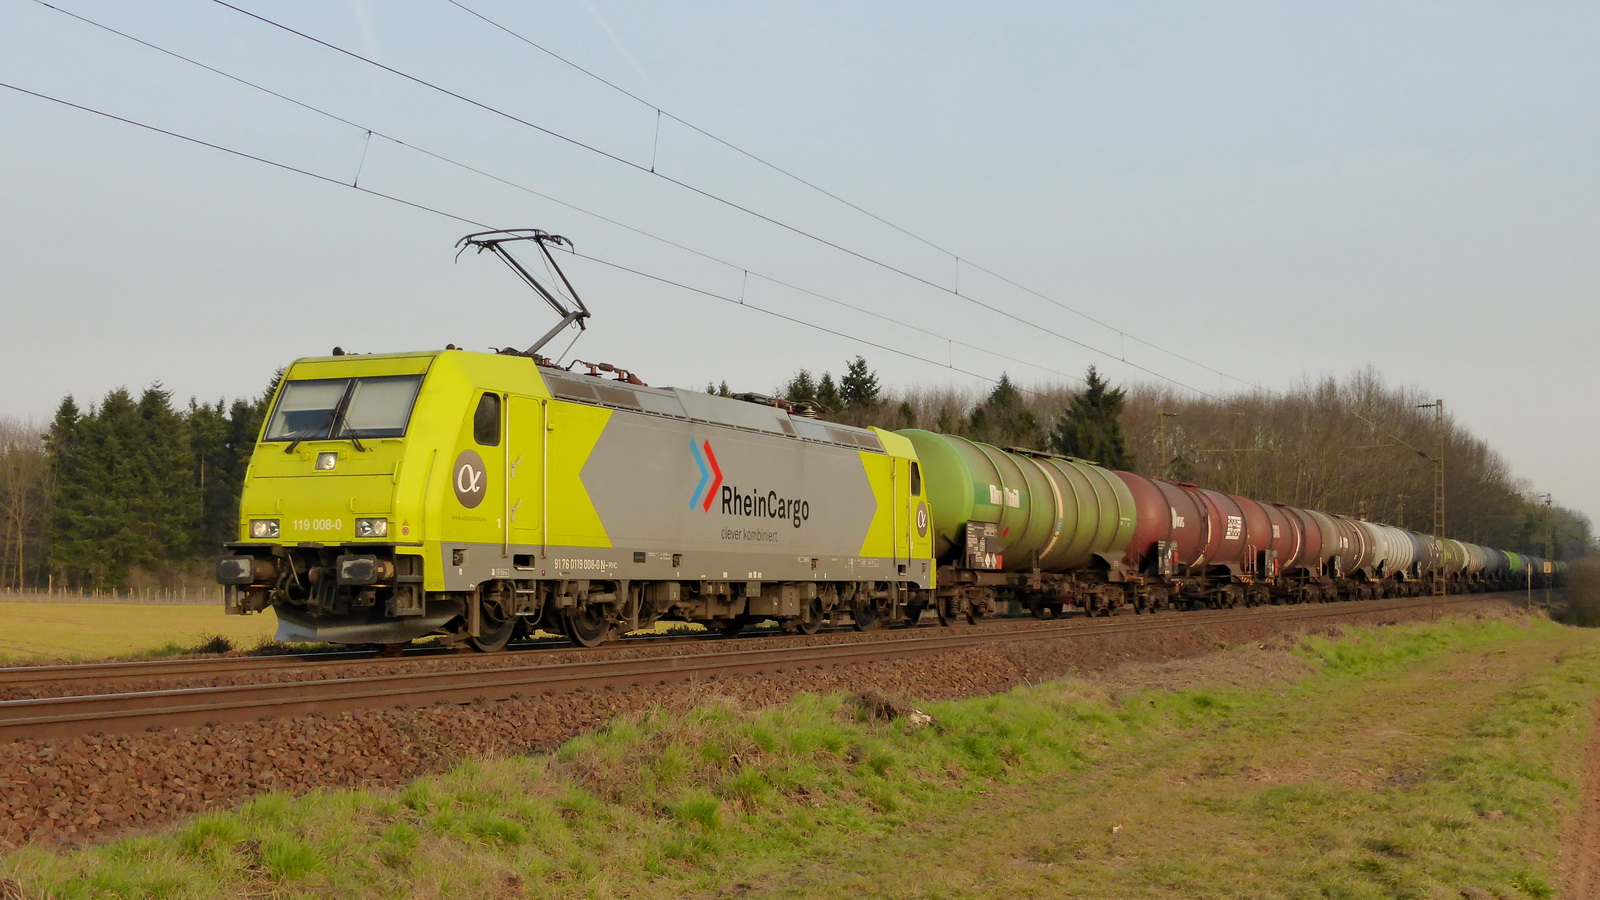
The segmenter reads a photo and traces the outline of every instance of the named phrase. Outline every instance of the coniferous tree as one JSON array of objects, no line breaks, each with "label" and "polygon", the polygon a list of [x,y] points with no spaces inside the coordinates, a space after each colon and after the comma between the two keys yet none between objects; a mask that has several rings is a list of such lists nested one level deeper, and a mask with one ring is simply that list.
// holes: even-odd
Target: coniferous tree
[{"label": "coniferous tree", "polygon": [[158,382],[143,393],[138,406],[141,442],[137,456],[135,474],[138,491],[130,500],[132,516],[145,537],[137,555],[139,567],[149,570],[170,570],[189,561],[196,546],[194,537],[201,520],[201,497],[195,481],[195,464],[190,429],[182,416],[172,408],[169,393]]},{"label": "coniferous tree", "polygon": [[1040,429],[1036,416],[1024,404],[1021,393],[1004,372],[995,387],[985,399],[975,406],[968,419],[967,428],[975,439],[989,443],[1004,446],[1037,447],[1040,443]]},{"label": "coniferous tree", "polygon": [[[62,401],[43,440],[41,470],[35,479],[40,497],[30,540],[34,556],[59,584],[98,589],[128,587],[136,572],[168,580],[236,535],[238,503],[246,468],[269,403],[284,371],[278,370],[259,399],[202,404],[192,400],[186,410],[174,410],[169,393],[159,383],[146,390],[137,401],[123,388],[112,391],[98,404],[83,412],[71,396]],[[11,556],[0,554],[10,573],[16,570]],[[0,447],[0,463],[10,463],[10,453]],[[15,503],[3,504],[8,515]]]},{"label": "coniferous tree", "polygon": [[784,398],[793,403],[817,402],[817,385],[810,372],[805,369],[800,369],[783,390]]},{"label": "coniferous tree", "polygon": [[843,408],[855,410],[869,410],[879,402],[880,386],[876,374],[870,371],[864,358],[858,355],[855,359],[847,364],[847,371],[840,381],[839,390]]},{"label": "coniferous tree", "polygon": [[232,538],[238,493],[235,475],[238,468],[238,457],[233,448],[231,422],[220,399],[216,404],[198,404],[192,399],[186,416],[192,455],[194,487],[199,496],[199,507],[191,537],[191,545],[199,552]]},{"label": "coniferous tree", "polygon": [[96,588],[123,588],[128,586],[134,570],[149,561],[146,533],[138,520],[138,498],[149,479],[142,471],[146,458],[140,456],[139,447],[145,432],[137,405],[125,389],[119,388],[109,393],[92,415],[84,421],[87,481],[91,494],[85,534],[100,550],[98,559],[88,567],[90,585]]},{"label": "coniferous tree", "polygon": [[842,401],[840,393],[831,373],[825,372],[817,385],[815,397],[815,401],[827,412],[836,413],[842,409]]},{"label": "coniferous tree", "polygon": [[1110,388],[1109,383],[1100,376],[1095,367],[1090,365],[1086,377],[1086,389],[1074,397],[1059,418],[1051,435],[1051,447],[1055,452],[1091,460],[1107,468],[1128,470],[1132,463],[1119,417],[1124,403],[1124,390]]},{"label": "coniferous tree", "polygon": [[73,396],[67,395],[58,407],[46,436],[46,453],[55,487],[51,514],[48,525],[48,542],[47,563],[52,574],[67,584],[81,584],[75,576],[87,567],[90,555],[83,538],[84,517],[87,513],[86,479],[82,430],[82,416]]}]

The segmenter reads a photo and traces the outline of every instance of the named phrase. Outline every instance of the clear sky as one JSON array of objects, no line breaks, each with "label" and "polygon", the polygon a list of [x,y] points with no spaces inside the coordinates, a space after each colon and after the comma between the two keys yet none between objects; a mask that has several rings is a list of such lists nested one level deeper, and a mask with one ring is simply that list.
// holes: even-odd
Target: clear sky
[{"label": "clear sky", "polygon": [[[46,420],[60,399],[163,382],[181,401],[255,395],[286,361],[341,346],[362,351],[530,345],[553,315],[493,259],[454,255],[454,240],[480,227],[350,188],[351,184],[492,227],[539,227],[571,237],[581,255],[565,266],[595,315],[569,356],[620,363],[654,383],[770,391],[801,366],[837,371],[860,352],[889,384],[981,384],[1004,371],[1025,383],[1077,377],[1091,362],[1119,383],[1163,376],[1213,394],[1374,367],[1393,385],[1416,385],[1502,453],[1518,476],[1600,522],[1597,286],[1600,281],[1600,8],[1592,3],[1365,2],[1291,3],[616,2],[238,0],[235,5],[491,107],[480,109],[207,0],[53,0],[53,5],[271,89],[352,123],[297,106],[77,20],[33,0],[0,2],[0,81],[319,174],[321,181],[0,88],[0,414]],[[632,99],[471,14],[475,11],[643,99]],[[830,200],[761,161],[821,187],[879,218]]]}]

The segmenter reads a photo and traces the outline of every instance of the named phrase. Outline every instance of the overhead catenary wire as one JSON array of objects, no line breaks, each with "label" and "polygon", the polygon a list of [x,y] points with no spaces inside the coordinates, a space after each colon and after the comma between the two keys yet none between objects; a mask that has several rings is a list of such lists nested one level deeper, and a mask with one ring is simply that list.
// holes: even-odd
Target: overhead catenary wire
[{"label": "overhead catenary wire", "polygon": [[1216,399],[1212,393],[1037,323],[936,282],[775,218],[749,207],[557,131],[537,124],[500,109],[352,51],[223,0],[211,0],[215,4],[416,84],[524,126],[637,171],[663,180],[680,188],[837,251],[952,296],[1110,359],[1117,359],[1129,367],[1198,394]]},{"label": "overhead catenary wire", "polygon": [[492,228],[493,226],[439,209],[350,183],[335,178],[232,148],[72,102],[1,81],[0,87],[153,132],[283,170],[364,193],[481,228]]},{"label": "overhead catenary wire", "polygon": [[[342,181],[338,179],[215,143],[55,97],[5,82],[0,82],[2,88],[156,133],[326,183],[353,190],[476,227],[492,230],[493,226],[471,218]],[[751,309],[769,316],[876,349],[998,384],[999,379],[837,330],[701,288],[598,257],[574,253],[579,256],[605,266],[710,298]],[[1044,393],[1018,386],[1018,390],[1038,394]],[[1012,360],[1027,365],[1033,365],[1019,360]]]},{"label": "overhead catenary wire", "polygon": [[[1263,386],[1230,374],[1139,337],[965,257],[948,248],[813,182],[659,106],[565,57],[457,0],[445,0],[450,4],[521,42],[648,108],[656,113],[655,144],[659,144],[659,121],[665,117],[750,160],[952,259],[955,265],[955,279],[949,292],[961,296],[959,274],[962,263],[1102,328],[1181,361],[1251,387],[1267,391]],[[655,173],[655,150],[653,146],[650,172]],[[1126,355],[1114,356],[1126,364]]]},{"label": "overhead catenary wire", "polygon": [[371,138],[375,136],[398,146],[544,200],[741,273],[746,283],[751,275],[771,284],[788,289],[869,317],[1004,361],[1020,364],[1073,382],[1082,383],[1081,377],[940,334],[925,327],[888,316],[744,266],[571,203],[343,117],[325,109],[102,23],[43,0],[33,0],[38,4],[89,25],[347,126],[362,133],[364,143],[356,177],[350,186],[358,186],[359,174],[367,156]]}]

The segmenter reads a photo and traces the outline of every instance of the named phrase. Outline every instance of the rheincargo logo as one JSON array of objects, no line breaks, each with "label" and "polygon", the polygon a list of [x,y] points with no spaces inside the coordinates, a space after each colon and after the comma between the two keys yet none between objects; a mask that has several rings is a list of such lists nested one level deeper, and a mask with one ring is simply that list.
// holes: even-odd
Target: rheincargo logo
[{"label": "rheincargo logo", "polygon": [[793,527],[798,528],[809,518],[809,501],[783,498],[774,491],[763,493],[756,489],[744,494],[736,485],[722,488],[721,501],[723,513],[751,517],[781,519],[790,520]]},{"label": "rheincargo logo", "polygon": [[809,501],[784,498],[775,491],[763,491],[756,489],[742,491],[735,485],[723,485],[723,475],[709,440],[698,443],[690,440],[691,452],[701,475],[690,497],[689,506],[709,513],[714,502],[720,497],[722,514],[756,518],[788,520],[796,529],[809,519]]},{"label": "rheincargo logo", "polygon": [[722,482],[723,477],[714,453],[708,440],[698,445],[691,439],[690,444],[692,453],[700,472],[700,479],[689,501],[690,509],[698,506],[704,511],[708,512]]}]

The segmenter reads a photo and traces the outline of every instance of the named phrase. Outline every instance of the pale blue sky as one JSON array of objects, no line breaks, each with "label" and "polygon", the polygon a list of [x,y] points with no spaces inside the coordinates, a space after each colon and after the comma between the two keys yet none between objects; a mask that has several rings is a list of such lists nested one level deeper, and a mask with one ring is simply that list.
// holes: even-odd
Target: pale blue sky
[{"label": "pale blue sky", "polygon": [[[1118,335],[1116,328],[1267,388],[1373,365],[1393,383],[1418,385],[1494,446],[1537,488],[1600,519],[1594,295],[1600,276],[1600,7],[1590,3],[701,3],[460,1],[668,111],[958,254],[1113,327],[1109,330],[962,266],[962,292],[1102,351],[1093,352],[951,296],[958,265],[948,256],[825,199],[669,120],[595,82],[440,0],[237,4],[694,186],[931,281],[932,288],[754,219],[658,178],[382,73],[205,0],[138,3],[62,0],[57,5],[324,108],[362,126],[342,125],[100,31],[29,0],[0,2],[0,80],[348,181],[361,169],[360,185],[500,227],[539,226],[571,237],[580,251],[988,376],[1039,382],[1095,364],[1119,382],[1149,378],[1117,356],[1211,393],[1241,386]],[[548,312],[491,259],[453,259],[453,241],[474,227],[0,89],[0,303],[0,414],[46,418],[64,393],[88,399],[161,380],[181,398],[253,395],[283,362],[341,345],[362,350],[525,345],[549,326]],[[596,316],[573,354],[625,364],[653,383],[770,390],[800,366],[835,369],[860,352],[894,385],[981,381],[577,259],[567,267]],[[734,264],[714,264],[534,196],[363,135],[368,127]],[[920,335],[770,284],[762,274],[928,329]],[[1005,353],[1009,360],[950,345],[945,337]]]}]

